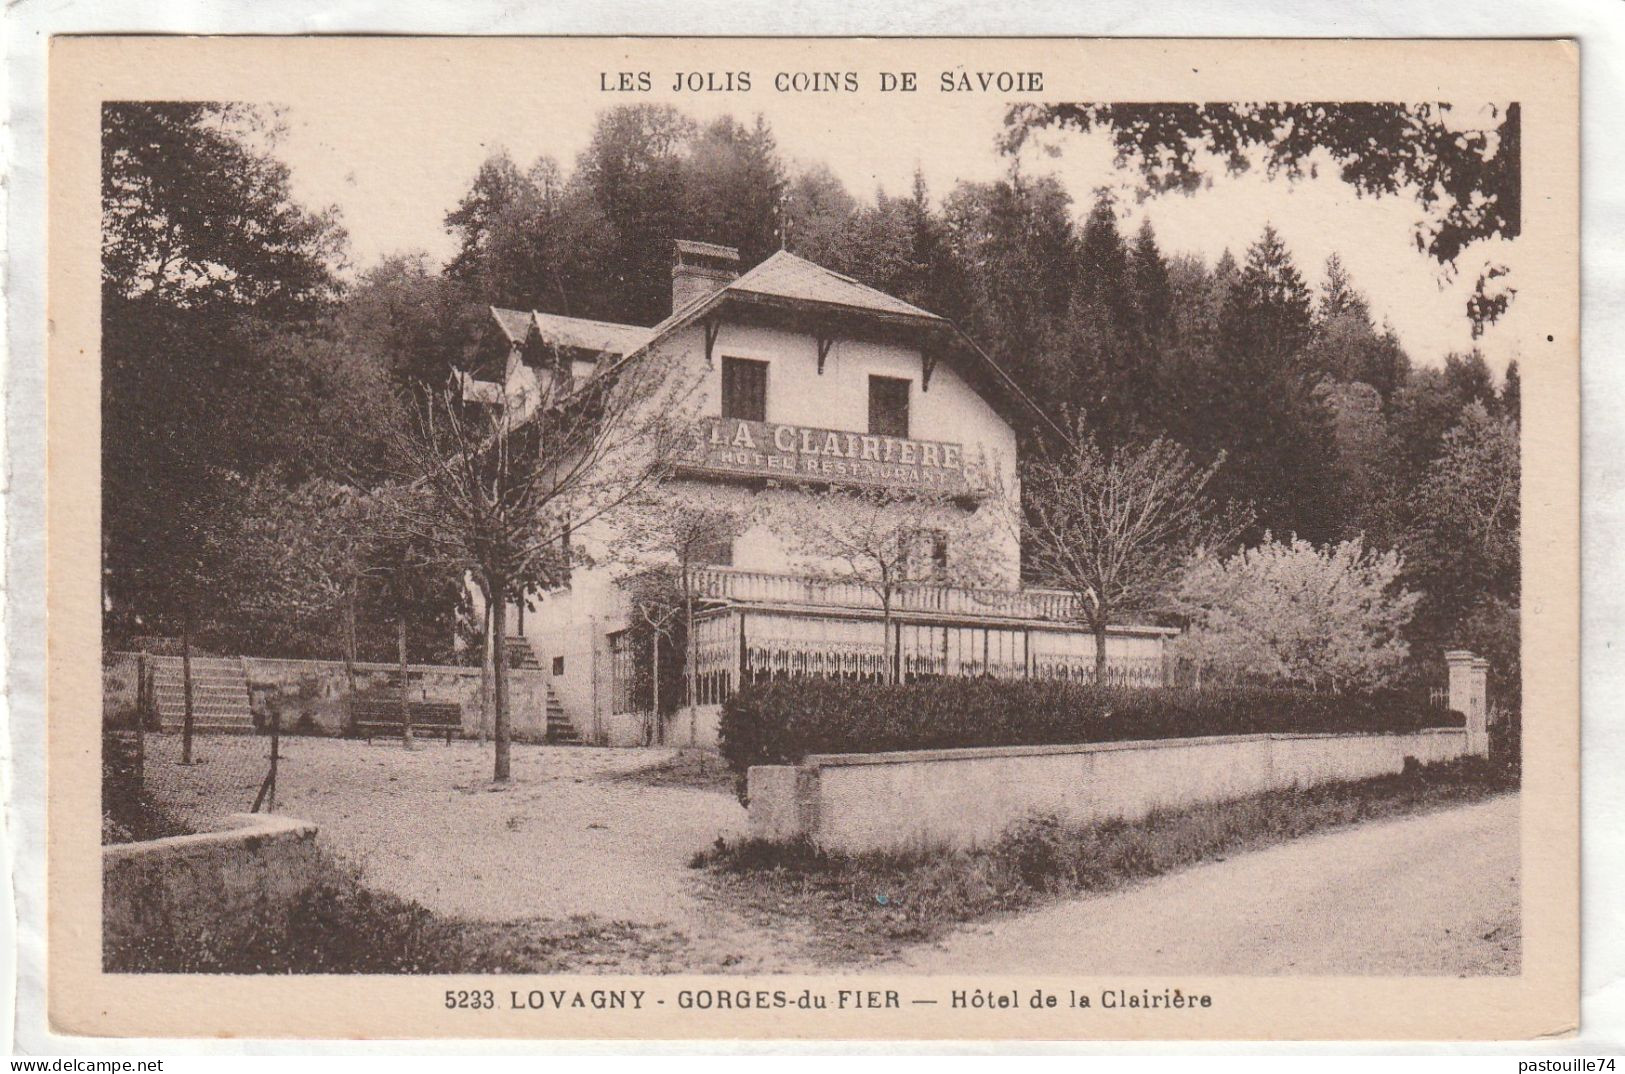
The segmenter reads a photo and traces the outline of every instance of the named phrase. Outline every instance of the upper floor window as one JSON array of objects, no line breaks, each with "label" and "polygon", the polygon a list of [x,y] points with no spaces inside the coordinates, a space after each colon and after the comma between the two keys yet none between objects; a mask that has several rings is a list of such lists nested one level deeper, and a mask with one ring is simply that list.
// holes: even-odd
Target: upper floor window
[{"label": "upper floor window", "polygon": [[722,417],[765,422],[768,363],[754,360],[724,357],[722,361]]},{"label": "upper floor window", "polygon": [[909,437],[909,395],[911,382],[906,379],[877,376],[869,376],[869,409],[868,430],[869,434],[905,438]]}]

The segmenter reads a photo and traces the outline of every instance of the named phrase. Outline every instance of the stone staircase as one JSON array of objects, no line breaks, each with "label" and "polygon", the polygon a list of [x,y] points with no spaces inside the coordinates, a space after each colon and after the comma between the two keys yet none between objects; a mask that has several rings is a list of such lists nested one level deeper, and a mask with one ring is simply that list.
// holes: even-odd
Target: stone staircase
[{"label": "stone staircase", "polygon": [[582,739],[573,724],[566,715],[561,703],[550,683],[546,690],[546,743],[554,745],[583,745]]},{"label": "stone staircase", "polygon": [[529,640],[522,635],[510,635],[505,638],[505,644],[509,668],[527,670],[543,670],[542,664]]},{"label": "stone staircase", "polygon": [[[545,740],[548,745],[584,745],[579,733],[565,713],[562,703],[549,682],[546,689],[546,721]],[[546,671],[545,667],[529,639],[520,635],[508,635],[505,640],[510,668],[531,671]]]},{"label": "stone staircase", "polygon": [[[250,705],[245,665],[241,658],[192,657],[191,664],[194,733],[227,734],[251,734],[255,732]],[[179,732],[183,729],[185,712],[183,662],[181,657],[151,656],[147,658],[153,669],[153,692],[161,730],[168,732]]]}]

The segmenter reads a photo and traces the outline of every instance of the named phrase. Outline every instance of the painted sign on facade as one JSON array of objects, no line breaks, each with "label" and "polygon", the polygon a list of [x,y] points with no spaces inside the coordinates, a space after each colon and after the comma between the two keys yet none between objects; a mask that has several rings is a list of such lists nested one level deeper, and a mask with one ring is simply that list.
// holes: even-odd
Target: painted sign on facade
[{"label": "painted sign on facade", "polygon": [[758,477],[923,489],[949,495],[961,495],[975,490],[967,471],[963,445],[731,418],[709,418],[702,421],[692,468],[709,472]]}]

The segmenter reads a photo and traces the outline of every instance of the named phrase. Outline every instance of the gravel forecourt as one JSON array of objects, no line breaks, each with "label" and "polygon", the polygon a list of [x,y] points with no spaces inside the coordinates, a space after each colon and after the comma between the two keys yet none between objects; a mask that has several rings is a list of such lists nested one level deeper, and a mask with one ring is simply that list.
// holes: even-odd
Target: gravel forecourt
[{"label": "gravel forecourt", "polygon": [[[289,736],[282,739],[276,812],[318,824],[320,842],[338,859],[361,868],[363,882],[451,916],[493,922],[535,917],[563,920],[584,917],[676,930],[683,935],[685,964],[737,972],[792,968],[802,963],[799,940],[756,927],[733,910],[705,897],[701,874],[689,867],[691,857],[721,836],[736,837],[746,829],[746,812],[730,792],[677,786],[653,786],[616,778],[670,760],[675,751],[513,745],[510,784],[493,785],[491,745],[422,739],[408,752],[398,742]],[[148,777],[161,802],[196,827],[227,812],[246,811],[258,780],[226,782],[213,773],[263,773],[269,740],[255,736],[200,738],[198,752],[210,762],[190,769],[149,759]],[[148,758],[176,756],[172,735],[151,735]]]}]

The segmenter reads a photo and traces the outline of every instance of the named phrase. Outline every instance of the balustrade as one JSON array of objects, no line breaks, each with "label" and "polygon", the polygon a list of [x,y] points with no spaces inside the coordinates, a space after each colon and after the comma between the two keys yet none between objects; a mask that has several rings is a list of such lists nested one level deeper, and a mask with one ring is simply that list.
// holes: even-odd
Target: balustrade
[{"label": "balustrade", "polygon": [[[1075,596],[1058,590],[1034,589],[1001,590],[921,584],[900,586],[893,596],[893,612],[1067,622],[1075,621]],[[883,607],[880,597],[872,588],[858,583],[730,568],[703,568],[695,574],[698,595],[712,599],[819,607],[855,608],[878,611]]]}]

